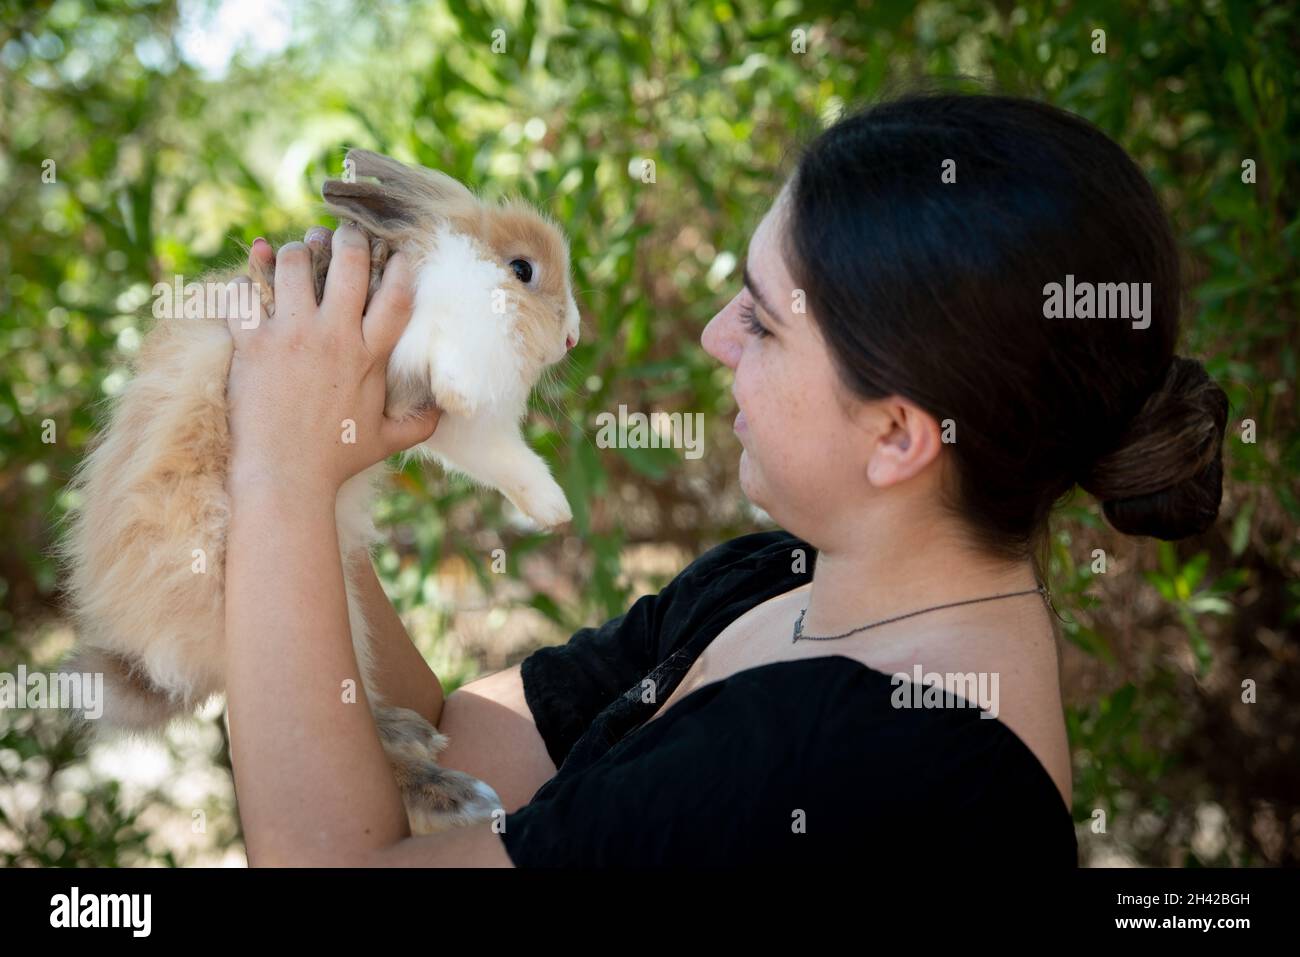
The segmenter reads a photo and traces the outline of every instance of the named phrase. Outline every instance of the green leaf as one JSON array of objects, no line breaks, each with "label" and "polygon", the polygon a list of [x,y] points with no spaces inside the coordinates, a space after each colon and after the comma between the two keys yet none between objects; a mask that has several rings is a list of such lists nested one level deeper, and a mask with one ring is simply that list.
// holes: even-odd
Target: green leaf
[{"label": "green leaf", "polygon": [[1213,653],[1204,634],[1200,628],[1193,614],[1184,609],[1180,609],[1179,616],[1186,630],[1189,645],[1197,663],[1197,673],[1199,677],[1204,677],[1208,672],[1213,661]]},{"label": "green leaf", "polygon": [[1209,562],[1209,552],[1200,552],[1185,565],[1180,573],[1179,580],[1181,584],[1179,596],[1185,598],[1194,592],[1204,576]]},{"label": "green leaf", "polygon": [[1250,540],[1251,522],[1255,507],[1255,500],[1251,499],[1239,510],[1234,518],[1230,538],[1230,549],[1234,558],[1239,558],[1244,552]]},{"label": "green leaf", "polygon": [[664,448],[618,448],[619,453],[639,474],[654,480],[662,480],[674,469],[679,460],[675,451]]},{"label": "green leaf", "polygon": [[557,624],[565,626],[565,617],[556,603],[548,595],[538,593],[529,600],[529,606],[535,609]]}]

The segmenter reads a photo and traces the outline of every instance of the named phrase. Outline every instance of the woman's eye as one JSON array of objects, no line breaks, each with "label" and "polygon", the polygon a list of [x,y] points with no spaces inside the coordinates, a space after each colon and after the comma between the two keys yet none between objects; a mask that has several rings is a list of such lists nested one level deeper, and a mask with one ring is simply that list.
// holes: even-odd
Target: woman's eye
[{"label": "woman's eye", "polygon": [[532,279],[534,271],[531,263],[524,259],[515,259],[510,262],[510,266],[519,280],[526,284],[530,283]]},{"label": "woman's eye", "polygon": [[740,308],[740,315],[748,330],[752,334],[760,338],[764,338],[772,334],[759,322],[756,311],[753,304],[750,303]]}]

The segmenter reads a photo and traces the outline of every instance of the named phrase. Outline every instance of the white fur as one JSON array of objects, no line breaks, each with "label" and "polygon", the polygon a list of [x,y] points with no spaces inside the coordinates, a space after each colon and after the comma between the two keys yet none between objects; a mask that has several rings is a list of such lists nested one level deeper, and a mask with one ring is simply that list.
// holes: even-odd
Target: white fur
[{"label": "white fur", "polygon": [[[62,671],[105,673],[104,717],[94,726],[150,733],[225,689],[224,574],[229,517],[229,421],[226,388],[234,347],[224,318],[162,320],[148,334],[135,375],[114,403],[110,424],[77,471],[82,500],[58,549],[68,568],[69,608],[78,627],[79,649]],[[435,232],[418,269],[412,317],[389,362],[390,413],[403,414],[430,397],[444,410],[434,437],[412,450],[504,493],[525,515],[548,527],[570,519],[569,506],[544,461],[525,444],[520,429],[539,368],[564,356],[564,336],[577,340],[577,310],[570,294],[561,329],[556,329],[555,304],[530,299],[512,272],[495,262],[478,240],[443,227]],[[417,713],[384,704],[376,684],[374,648],[358,592],[370,546],[381,539],[372,519],[376,486],[386,470],[382,461],[344,483],[336,498],[335,511],[353,647],[384,747],[399,775],[415,833],[485,817],[500,803],[492,789],[460,772],[439,769],[433,759],[447,740]]]},{"label": "white fur", "polygon": [[[226,418],[224,387],[233,347],[224,321],[185,321],[159,328],[153,358],[124,389],[104,443],[89,454],[79,470],[85,500],[61,549],[70,566],[70,589],[81,636],[88,647],[122,655],[171,698],[178,709],[190,709],[224,688],[222,589],[219,578],[191,571],[191,550],[201,549],[218,568],[224,561],[229,500],[221,464]],[[570,519],[568,503],[544,461],[526,445],[520,431],[534,370],[526,369],[518,333],[517,286],[503,268],[481,256],[475,241],[444,228],[436,237],[434,252],[420,268],[412,317],[389,362],[390,382],[413,378],[428,383],[436,401],[450,393],[464,399],[472,413],[444,412],[433,438],[412,450],[502,492],[531,519],[548,527]],[[335,510],[354,646],[365,684],[375,696],[369,631],[353,586],[359,551],[382,540],[372,520],[376,484],[385,474],[382,462],[347,480],[338,493]],[[123,691],[121,716],[106,725],[142,726],[163,713],[134,708]],[[492,310],[494,290],[510,290],[504,312]]]},{"label": "white fur", "polygon": [[390,358],[390,376],[429,374],[435,397],[444,408],[464,404],[472,411],[486,407],[518,409],[522,413],[529,389],[515,337],[517,306],[510,295],[496,298],[507,305],[503,314],[494,313],[494,291],[510,289],[510,276],[499,264],[481,257],[473,240],[444,226],[436,235],[436,250],[419,270],[412,319]]},{"label": "white fur", "polygon": [[[518,306],[509,274],[500,265],[483,257],[473,240],[444,227],[436,234],[436,251],[419,271],[412,316],[390,359],[389,380],[428,375],[434,398],[443,409],[462,409],[466,412],[445,411],[434,434],[418,451],[484,485],[500,490],[519,509],[539,524],[549,527],[571,519],[568,503],[544,460],[527,445],[520,431],[531,386],[524,364],[518,326]],[[503,312],[493,311],[494,292],[507,290]],[[577,307],[570,299],[568,312],[576,341]]]},{"label": "white fur", "polygon": [[[522,358],[522,345],[517,327],[518,305],[512,293],[506,296],[504,311],[493,310],[494,291],[510,289],[509,276],[496,262],[483,258],[472,239],[443,227],[436,236],[435,252],[419,270],[411,319],[389,358],[389,382],[427,377],[438,405],[467,408],[469,413],[444,412],[433,436],[415,450],[483,485],[498,489],[519,509],[539,524],[549,527],[571,519],[569,503],[543,459],[526,444],[521,432],[531,386]],[[382,462],[350,479],[340,490],[336,504],[339,542],[346,570],[348,555],[381,539],[371,519],[377,481],[385,472]],[[348,574],[348,604],[354,647],[366,685],[375,698],[369,630]],[[567,318],[576,341],[577,310],[571,299]]]}]

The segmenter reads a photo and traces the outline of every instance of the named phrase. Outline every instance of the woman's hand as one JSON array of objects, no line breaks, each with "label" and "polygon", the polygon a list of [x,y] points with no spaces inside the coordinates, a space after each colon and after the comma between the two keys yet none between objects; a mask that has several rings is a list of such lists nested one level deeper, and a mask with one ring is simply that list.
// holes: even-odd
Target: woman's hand
[{"label": "woman's hand", "polygon": [[[370,271],[369,242],[359,228],[345,224],[332,236],[332,257],[321,303],[315,301],[310,252],[304,243],[287,243],[275,257],[274,316],[250,329],[236,319],[227,319],[235,347],[228,385],[229,416],[232,433],[232,485],[264,479],[333,497],[346,480],[398,451],[411,447],[433,435],[440,413],[435,407],[398,421],[384,415],[387,361],[411,316],[414,278],[406,257],[398,253],[389,258],[379,289],[362,315]],[[250,264],[267,261],[274,253],[267,241],[258,239],[250,250]],[[328,231],[311,230],[308,239],[329,242]]]}]

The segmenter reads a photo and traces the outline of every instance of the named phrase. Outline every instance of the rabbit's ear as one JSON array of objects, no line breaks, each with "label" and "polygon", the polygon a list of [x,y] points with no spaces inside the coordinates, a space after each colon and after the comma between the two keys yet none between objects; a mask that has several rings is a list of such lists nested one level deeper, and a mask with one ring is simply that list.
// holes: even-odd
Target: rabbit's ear
[{"label": "rabbit's ear", "polygon": [[449,206],[476,201],[473,193],[464,185],[452,177],[442,172],[421,167],[408,166],[382,154],[360,149],[350,149],[345,158],[345,166],[350,166],[356,176],[373,177],[384,186],[398,194],[418,197],[426,202]]},{"label": "rabbit's ear", "polygon": [[322,188],[322,196],[330,213],[341,219],[352,219],[372,234],[382,238],[391,239],[414,228],[417,222],[417,213],[413,204],[406,202],[382,186],[376,184],[328,180]]},{"label": "rabbit's ear", "polygon": [[[345,166],[353,175],[347,180],[329,180],[323,185],[322,194],[332,214],[354,220],[374,234],[387,239],[395,239],[434,218],[451,214],[477,202],[471,191],[452,177],[440,172],[407,166],[383,155],[364,150],[351,149],[345,159]],[[374,177],[379,183],[359,182],[354,177]]]}]

